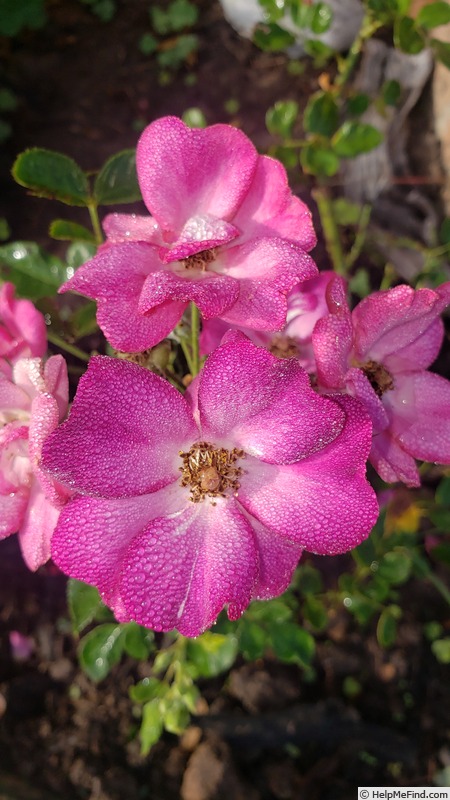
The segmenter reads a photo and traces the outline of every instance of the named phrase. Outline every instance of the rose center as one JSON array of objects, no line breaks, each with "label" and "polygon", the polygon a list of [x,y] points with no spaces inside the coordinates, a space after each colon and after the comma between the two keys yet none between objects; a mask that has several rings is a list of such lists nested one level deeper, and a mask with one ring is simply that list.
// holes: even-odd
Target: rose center
[{"label": "rose center", "polygon": [[371,360],[362,365],[362,370],[368,379],[372,387],[378,396],[381,397],[385,392],[394,388],[394,382],[392,376],[385,367],[377,362]]},{"label": "rose center", "polygon": [[190,256],[183,260],[183,264],[186,269],[191,270],[195,269],[196,270],[205,271],[210,263],[216,259],[216,252],[214,248],[207,250],[201,251]]},{"label": "rose center", "polygon": [[282,334],[278,334],[273,337],[270,348],[270,352],[278,358],[298,358],[300,353],[299,343],[294,338],[286,336]]},{"label": "rose center", "polygon": [[235,448],[231,451],[224,448],[217,448],[213,445],[206,442],[202,442],[193,444],[188,452],[179,452],[183,462],[180,471],[182,472],[181,485],[190,487],[190,500],[195,503],[203,501],[206,496],[214,498],[228,496],[232,494],[236,495],[240,485],[239,480],[243,470],[235,463],[245,455],[242,450]]}]

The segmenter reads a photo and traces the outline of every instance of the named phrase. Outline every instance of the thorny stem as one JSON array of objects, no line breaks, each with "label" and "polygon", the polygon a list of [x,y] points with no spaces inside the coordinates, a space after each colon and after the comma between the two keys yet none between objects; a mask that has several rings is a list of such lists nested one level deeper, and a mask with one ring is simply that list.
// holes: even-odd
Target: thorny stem
[{"label": "thorny stem", "polygon": [[98,212],[98,208],[96,203],[92,201],[92,202],[87,205],[93,230],[95,236],[96,244],[101,245],[103,241],[103,236],[99,219]]},{"label": "thorny stem", "polygon": [[47,336],[48,341],[60,348],[73,355],[79,359],[89,363],[90,356],[76,346],[69,343],[55,333],[48,331]]},{"label": "thorny stem", "polygon": [[339,231],[333,212],[330,195],[326,186],[319,186],[314,189],[312,193],[314,199],[317,204],[319,212],[324,236],[327,248],[329,254],[335,271],[340,275],[345,276],[347,271],[345,259],[340,238]]}]

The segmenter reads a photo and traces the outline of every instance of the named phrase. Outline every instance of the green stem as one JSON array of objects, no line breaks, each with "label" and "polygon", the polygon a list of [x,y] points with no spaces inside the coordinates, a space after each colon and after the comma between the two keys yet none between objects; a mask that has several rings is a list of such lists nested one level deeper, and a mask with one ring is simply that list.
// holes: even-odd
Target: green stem
[{"label": "green stem", "polygon": [[441,579],[434,574],[435,573],[430,572],[426,577],[434,586],[450,606],[450,592],[445,585]]},{"label": "green stem", "polygon": [[364,205],[362,208],[357,231],[353,245],[346,259],[346,266],[348,271],[351,268],[360,254],[364,246],[368,226],[371,214],[371,209],[370,205]]},{"label": "green stem", "polygon": [[88,209],[93,230],[95,236],[96,244],[98,245],[102,244],[103,240],[103,236],[99,219],[97,203],[93,202],[88,205]]},{"label": "green stem", "polygon": [[198,374],[200,367],[199,340],[199,332],[200,324],[198,307],[193,303],[191,303],[191,345],[192,367],[191,373],[194,378]]},{"label": "green stem", "polygon": [[90,356],[76,346],[69,343],[55,333],[48,331],[47,336],[48,341],[61,349],[62,349],[81,360],[89,363]]},{"label": "green stem", "polygon": [[193,369],[193,364],[191,352],[191,348],[188,339],[185,337],[179,337],[179,341],[186,360],[189,372],[192,376],[194,374]]},{"label": "green stem", "polygon": [[349,80],[361,52],[365,40],[371,37],[382,24],[372,20],[370,15],[366,15],[361,26],[360,31],[353,43],[346,58],[342,60],[339,66],[339,72],[334,84],[336,88],[342,89]]},{"label": "green stem", "polygon": [[345,276],[347,271],[345,259],[340,238],[338,226],[334,217],[330,195],[328,190],[325,186],[315,187],[312,193],[318,208],[327,249],[335,271],[339,274]]}]

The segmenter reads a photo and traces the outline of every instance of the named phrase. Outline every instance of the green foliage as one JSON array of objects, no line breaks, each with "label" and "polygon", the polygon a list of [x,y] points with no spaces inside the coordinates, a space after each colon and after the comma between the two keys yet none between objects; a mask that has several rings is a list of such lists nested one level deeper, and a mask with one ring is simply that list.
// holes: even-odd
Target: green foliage
[{"label": "green foliage", "polygon": [[199,107],[193,107],[189,108],[183,113],[182,118],[186,125],[192,128],[205,128],[207,125],[207,121],[205,116],[203,112]]},{"label": "green foliage", "polygon": [[213,677],[225,671],[231,667],[235,660],[237,655],[238,645],[237,639],[232,636],[230,636],[206,632],[201,636],[194,640],[188,641],[186,647],[186,656],[190,666],[190,672],[193,678],[204,677]]},{"label": "green foliage", "polygon": [[67,586],[67,601],[73,629],[78,634],[91,623],[95,620],[100,609],[103,604],[96,588],[75,579],[69,579]]},{"label": "green foliage", "polygon": [[0,0],[0,35],[4,36],[13,37],[20,33],[25,28],[36,30],[43,27],[46,21],[45,4],[44,0]]},{"label": "green foliage", "polygon": [[304,113],[304,124],[305,130],[309,133],[318,134],[325,137],[331,137],[338,127],[339,121],[339,110],[335,99],[331,93],[327,92],[318,92],[310,97]]},{"label": "green foliage", "polygon": [[60,219],[56,219],[50,224],[49,231],[49,235],[56,240],[69,241],[73,241],[77,240],[87,242],[94,243],[95,240],[92,232],[84,226],[68,220]]},{"label": "green foliage", "polygon": [[[155,54],[158,64],[161,68],[160,79],[166,74],[165,70],[177,70],[198,48],[198,38],[195,34],[187,32],[198,22],[199,12],[197,6],[190,0],[173,0],[165,8],[153,5],[148,9],[152,28],[152,32],[147,32],[140,38],[139,47],[144,56]],[[170,71],[167,75],[167,79],[170,80]]]},{"label": "green foliage", "polygon": [[66,281],[69,276],[66,265],[58,258],[48,253],[33,242],[17,241],[0,246],[0,274],[2,279],[10,281],[14,284],[19,295],[30,299],[34,301],[47,296],[55,295],[62,283]]},{"label": "green foliage", "polygon": [[449,3],[442,0],[439,2],[433,2],[424,6],[420,9],[416,19],[416,24],[428,30],[450,22],[450,7]]},{"label": "green foliage", "polygon": [[335,152],[329,147],[321,145],[317,143],[312,143],[304,146],[301,151],[300,156],[301,164],[305,172],[320,177],[331,177],[337,173],[339,169],[340,163],[339,159]]},{"label": "green foliage", "polygon": [[345,121],[333,137],[332,143],[335,154],[340,157],[348,158],[352,158],[364,153],[368,152],[378,146],[382,141],[382,134],[373,126],[361,122]]},{"label": "green foliage", "polygon": [[285,49],[295,43],[295,39],[292,34],[285,30],[275,23],[268,24],[257,26],[253,36],[253,41],[261,50],[272,52]]},{"label": "green foliage", "polygon": [[450,664],[450,637],[445,637],[447,638],[438,639],[432,642],[431,649],[438,661],[443,664]]},{"label": "green foliage", "polygon": [[396,47],[405,52],[411,54],[416,54],[422,51],[426,44],[425,38],[422,34],[416,27],[414,20],[408,17],[401,17],[396,20],[394,28],[394,42]]},{"label": "green foliage", "polygon": [[116,154],[107,160],[99,172],[94,182],[93,195],[96,202],[100,205],[122,204],[135,202],[142,199],[136,172],[136,156],[135,149],[127,149]]},{"label": "green foliage", "polygon": [[90,10],[103,22],[109,22],[115,15],[117,8],[116,0],[79,0],[85,5],[89,6]]},{"label": "green foliage", "polygon": [[299,110],[298,103],[289,99],[288,101],[277,101],[266,113],[265,121],[268,131],[273,135],[278,135],[284,138],[289,138],[292,134]]},{"label": "green foliage", "polygon": [[391,106],[396,106],[400,98],[401,94],[401,88],[399,83],[395,80],[390,80],[385,82],[382,88],[382,93],[383,99],[385,104]]},{"label": "green foliage", "polygon": [[31,148],[20,154],[14,163],[12,170],[13,177],[21,185],[29,189],[34,195],[58,200],[68,205],[85,206],[89,201],[89,185],[86,175],[73,159],[57,152],[39,148]]}]

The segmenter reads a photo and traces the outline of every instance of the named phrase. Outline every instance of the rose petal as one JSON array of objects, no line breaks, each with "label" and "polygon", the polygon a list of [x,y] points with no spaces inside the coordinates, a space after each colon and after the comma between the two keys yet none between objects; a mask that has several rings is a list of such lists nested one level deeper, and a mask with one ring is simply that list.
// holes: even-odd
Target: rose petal
[{"label": "rose petal", "polygon": [[348,368],[353,341],[353,333],[350,313],[347,302],[345,281],[337,275],[334,280],[330,280],[326,292],[326,297],[329,310],[329,314],[317,321],[312,336],[312,340],[317,369],[317,377],[319,386],[328,389],[342,389],[345,384],[345,377]]},{"label": "rose petal", "polygon": [[294,359],[278,360],[265,349],[257,348],[242,334],[232,333],[222,346],[210,356],[201,375],[198,393],[202,435],[208,441],[223,442],[227,440],[234,446],[265,461],[280,463],[291,463],[316,451],[335,439],[341,431],[345,415],[336,403],[318,395],[310,388],[308,376]]},{"label": "rose petal", "polygon": [[262,463],[252,458],[245,459],[245,472],[240,479],[239,503],[265,526],[285,536],[311,552],[330,555],[344,552],[358,545],[368,535],[378,516],[378,509],[375,493],[365,478],[365,464],[371,441],[371,424],[361,405],[351,397],[340,397],[338,402],[347,412],[346,424],[341,435],[321,451],[293,465],[283,466]]},{"label": "rose petal", "polygon": [[145,215],[113,213],[106,216],[103,220],[102,225],[107,237],[108,242],[116,244],[127,242],[145,242],[154,244],[159,246],[163,243],[161,233],[157,222],[151,216]]},{"label": "rose petal", "polygon": [[167,382],[147,370],[124,361],[100,356],[92,358],[87,371],[81,379],[69,418],[49,438],[43,447],[43,466],[54,478],[73,489],[104,497],[123,497],[143,494],[154,491],[176,479],[180,465],[178,452],[192,443],[199,436],[190,411],[182,395]]},{"label": "rose petal", "polygon": [[305,252],[310,250],[317,244],[310,209],[298,198],[293,196],[288,184],[286,171],[280,162],[266,156],[259,156],[256,169],[251,186],[244,200],[233,219],[233,223],[242,231],[240,243],[251,239],[274,236],[296,242]]},{"label": "rose petal", "polygon": [[400,444],[395,438],[390,430],[386,430],[374,436],[370,456],[370,462],[376,471],[385,482],[390,483],[400,481],[411,487],[416,487],[420,486],[420,478],[414,458],[406,452]]},{"label": "rose petal", "polygon": [[183,309],[191,301],[195,303],[205,318],[218,316],[233,305],[239,294],[239,283],[231,278],[211,272],[202,273],[197,270],[192,270],[192,278],[188,270],[184,270],[183,275],[169,271],[152,274],[146,279],[139,301],[139,310],[144,315],[156,307],[176,301],[177,305],[183,304]]},{"label": "rose petal", "polygon": [[59,515],[60,509],[55,507],[45,495],[39,482],[36,478],[31,487],[28,503],[19,532],[19,542],[24,560],[30,570],[34,571],[50,559],[50,543]]},{"label": "rose petal", "polygon": [[[278,535],[262,525],[253,517],[249,516],[248,520],[255,533],[255,540],[258,556],[258,578],[253,590],[253,599],[270,599],[279,595],[287,589],[292,579],[293,572],[296,568],[302,553],[302,549],[298,544]],[[243,514],[247,513],[242,508]]]},{"label": "rose petal", "polygon": [[228,614],[231,619],[238,618],[249,603],[257,574],[256,554],[252,529],[233,501],[219,498],[216,505],[206,502],[190,506],[177,518],[158,518],[134,540],[128,550],[121,583],[121,596],[129,616],[141,625],[162,631],[174,629],[187,636],[197,636],[212,624],[223,607],[228,604]]},{"label": "rose petal", "polygon": [[250,187],[258,156],[250,140],[238,129],[222,124],[210,126],[205,129],[191,129],[176,117],[164,117],[150,124],[142,134],[137,147],[137,170],[141,191],[147,207],[163,229],[179,233],[189,218],[198,215],[209,214],[220,219],[231,220]]},{"label": "rose petal", "polygon": [[28,501],[29,489],[25,487],[22,487],[14,492],[9,492],[6,495],[0,494],[0,539],[4,539],[11,534],[16,533],[19,529],[21,525]]},{"label": "rose petal", "polygon": [[280,330],[286,324],[287,304],[286,296],[296,283],[314,276],[318,271],[311,258],[295,246],[280,239],[273,238],[256,240],[221,250],[217,260],[217,270],[239,281],[240,293],[238,300],[222,317],[229,323],[262,330]]}]

